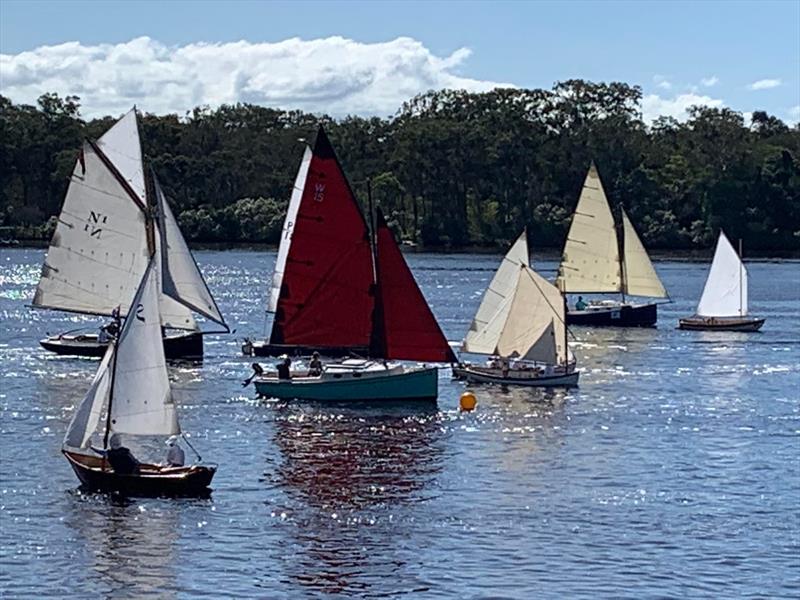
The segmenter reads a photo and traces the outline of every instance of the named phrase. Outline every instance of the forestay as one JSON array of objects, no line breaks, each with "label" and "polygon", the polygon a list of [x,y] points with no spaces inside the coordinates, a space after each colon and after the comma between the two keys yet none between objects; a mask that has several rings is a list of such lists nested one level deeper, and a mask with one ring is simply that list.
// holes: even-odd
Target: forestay
[{"label": "forestay", "polygon": [[497,271],[491,281],[482,299],[481,303],[466,335],[462,349],[467,352],[489,354],[494,351],[502,327],[506,319],[511,306],[511,301],[516,288],[521,266],[529,266],[529,252],[526,238],[527,234],[523,232],[505,255]]},{"label": "forestay", "polygon": [[747,272],[737,253],[724,233],[721,230],[710,270],[697,310],[698,316],[707,317],[721,317],[744,316],[748,314],[748,287]]},{"label": "forestay", "polygon": [[565,364],[567,360],[565,321],[563,298],[555,286],[528,267],[520,267],[519,278],[509,313],[497,343],[496,354],[508,357],[515,356],[529,360],[551,364]]},{"label": "forestay", "polygon": [[172,398],[163,347],[159,311],[159,297],[157,272],[154,263],[158,258],[156,254],[147,266],[140,286],[132,303],[132,309],[121,330],[117,344],[110,412],[110,425],[113,432],[148,435],[167,435],[180,433],[175,405]]},{"label": "forestay", "polygon": [[133,296],[147,261],[148,252],[145,231],[145,215],[120,181],[88,143],[83,146],[82,158],[76,162],[61,213],[42,269],[42,273],[32,304],[38,307],[110,316],[118,306],[122,315],[127,315],[130,300]]},{"label": "forestay", "polygon": [[[154,186],[159,214],[159,240],[161,248],[160,268],[163,293],[174,301],[182,310],[180,314],[191,319],[192,327],[180,325],[184,328],[196,328],[190,309],[227,328],[224,318],[221,314],[191,253],[157,179],[153,177]],[[164,303],[162,298],[162,320],[165,326],[179,326],[170,324],[166,318]]]},{"label": "forestay", "polygon": [[621,280],[618,244],[614,221],[596,167],[592,164],[585,180],[568,234],[558,275],[557,284],[562,291],[568,293],[596,293],[621,291]]},{"label": "forestay", "polygon": [[90,387],[74,414],[66,433],[63,443],[64,447],[79,448],[86,448],[92,435],[97,428],[103,407],[107,402],[110,390],[111,366],[115,350],[114,344],[110,344],[100,364]]},{"label": "forestay", "polygon": [[624,266],[623,271],[624,281],[623,292],[630,295],[658,298],[667,298],[667,293],[654,268],[650,259],[633,226],[624,210],[622,211],[624,254]]}]

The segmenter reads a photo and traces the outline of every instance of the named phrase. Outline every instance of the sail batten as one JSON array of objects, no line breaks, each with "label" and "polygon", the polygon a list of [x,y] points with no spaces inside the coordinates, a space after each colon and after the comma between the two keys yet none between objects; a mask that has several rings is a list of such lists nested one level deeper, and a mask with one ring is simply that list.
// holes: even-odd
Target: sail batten
[{"label": "sail batten", "polygon": [[593,293],[620,292],[622,288],[618,243],[613,217],[596,168],[592,163],[586,177],[567,237],[557,280],[558,287],[565,293]]},{"label": "sail batten", "polygon": [[657,298],[667,298],[668,294],[659,278],[645,249],[626,213],[622,210],[624,254],[623,283],[623,292],[630,295]]},{"label": "sail batten", "polygon": [[748,278],[747,271],[738,254],[724,233],[720,232],[713,259],[700,301],[697,310],[697,315],[703,317],[721,317],[746,316],[748,312]]}]

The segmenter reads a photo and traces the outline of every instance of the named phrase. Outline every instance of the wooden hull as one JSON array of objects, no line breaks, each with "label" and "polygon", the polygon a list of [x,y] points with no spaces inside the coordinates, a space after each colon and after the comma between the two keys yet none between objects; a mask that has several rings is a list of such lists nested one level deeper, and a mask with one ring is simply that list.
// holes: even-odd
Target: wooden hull
[{"label": "wooden hull", "polygon": [[140,473],[135,475],[121,475],[113,472],[101,456],[91,456],[66,450],[62,450],[81,483],[89,490],[103,492],[113,492],[128,496],[143,496],[147,497],[164,496],[201,496],[210,494],[209,486],[216,471],[216,467],[209,466],[163,467],[158,465],[142,464]]},{"label": "wooden hull", "polygon": [[434,401],[438,395],[438,372],[435,367],[409,370],[391,370],[380,374],[364,375],[343,374],[340,379],[313,377],[300,377],[290,380],[279,380],[275,377],[265,377],[255,380],[255,387],[260,396],[273,398],[339,402],[348,401],[364,402],[384,400],[395,401]]},{"label": "wooden hull", "polygon": [[699,317],[692,317],[679,320],[678,329],[701,331],[723,331],[746,332],[755,332],[760,330],[766,319],[730,318],[716,318],[712,319]]},{"label": "wooden hull", "polygon": [[297,357],[302,356],[311,356],[314,352],[318,352],[322,356],[333,358],[344,358],[350,356],[367,356],[369,352],[368,347],[363,347],[359,346],[353,347],[328,347],[278,344],[271,344],[268,342],[252,342],[246,341],[242,347],[243,354],[247,356],[270,357],[276,357],[284,355]]},{"label": "wooden hull", "polygon": [[567,325],[594,326],[631,327],[652,327],[656,325],[657,319],[657,303],[639,305],[623,304],[593,308],[582,311],[568,310],[566,317]]},{"label": "wooden hull", "polygon": [[518,371],[511,368],[505,377],[495,369],[467,366],[453,368],[453,377],[475,383],[491,384],[509,386],[540,387],[574,387],[578,385],[580,371],[572,371],[568,373],[534,376],[531,371]]},{"label": "wooden hull", "polygon": [[[53,336],[40,341],[40,345],[49,351],[62,355],[89,357],[102,357],[105,353],[108,344],[100,342],[96,334],[88,335],[67,335]],[[164,347],[166,359],[203,359],[203,333],[195,332],[164,336]]]}]

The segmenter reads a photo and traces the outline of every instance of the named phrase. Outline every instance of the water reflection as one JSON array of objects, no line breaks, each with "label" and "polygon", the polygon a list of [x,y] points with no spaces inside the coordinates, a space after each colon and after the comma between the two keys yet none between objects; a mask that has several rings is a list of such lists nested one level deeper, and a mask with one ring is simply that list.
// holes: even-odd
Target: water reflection
[{"label": "water reflection", "polygon": [[139,598],[146,597],[175,598],[175,572],[177,544],[179,538],[178,513],[172,505],[162,508],[157,501],[152,504],[122,499],[113,495],[89,494],[73,491],[66,503],[65,523],[76,532],[76,543],[84,548],[85,560],[98,575],[96,583],[106,596],[117,598]]},{"label": "water reflection", "polygon": [[443,467],[442,429],[435,405],[368,408],[334,408],[309,405],[286,406],[275,419],[274,440],[282,460],[272,476],[292,501],[292,535],[297,550],[287,568],[289,579],[304,589],[334,593],[364,591],[379,581],[384,581],[405,564],[393,545],[400,540],[393,532],[403,514],[416,504],[426,502],[434,492],[433,483]]}]

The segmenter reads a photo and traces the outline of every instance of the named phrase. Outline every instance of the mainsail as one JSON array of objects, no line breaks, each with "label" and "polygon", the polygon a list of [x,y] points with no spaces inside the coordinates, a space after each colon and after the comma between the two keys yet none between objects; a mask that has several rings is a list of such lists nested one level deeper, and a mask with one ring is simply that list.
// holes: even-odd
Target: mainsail
[{"label": "mainsail", "polygon": [[40,280],[32,302],[33,306],[89,314],[110,315],[118,306],[122,315],[127,314],[129,303],[147,263],[146,216],[141,207],[134,201],[119,174],[90,142],[83,145],[82,158],[76,162],[61,213],[43,266]]},{"label": "mainsail", "polygon": [[510,308],[520,271],[520,266],[529,266],[529,252],[527,242],[527,231],[523,232],[503,258],[499,267],[485,292],[477,312],[471,323],[463,344],[463,350],[468,352],[483,353],[492,353],[496,345],[496,333],[495,329],[503,324]]},{"label": "mainsail", "polygon": [[141,202],[144,203],[146,196],[145,181],[137,114],[135,106],[118,121],[102,136],[97,141],[97,145],[111,162]]},{"label": "mainsail", "polygon": [[411,272],[380,210],[376,217],[376,250],[377,296],[376,300],[374,333],[372,342],[371,355],[379,358],[455,363],[457,360]]},{"label": "mainsail", "polygon": [[666,298],[668,295],[654,268],[646,251],[626,213],[622,210],[624,256],[623,265],[623,292],[630,295],[658,298]]},{"label": "mainsail", "polygon": [[745,316],[748,312],[748,286],[747,271],[739,256],[724,233],[721,230],[710,270],[697,310],[697,315],[704,317],[720,317]]},{"label": "mainsail", "polygon": [[[305,156],[296,184],[303,183],[299,204],[291,205],[284,228],[289,243],[283,260],[279,254],[279,269],[272,287],[280,283],[270,342],[274,344],[328,346],[368,346],[371,332],[374,276],[369,236],[366,222],[325,132],[320,126],[310,160]],[[293,227],[289,220],[295,210]],[[297,196],[293,194],[292,203],[297,202]]]},{"label": "mainsail", "polygon": [[597,293],[622,291],[618,243],[613,216],[609,207],[596,167],[592,164],[586,177],[568,234],[556,284],[563,293]]}]

